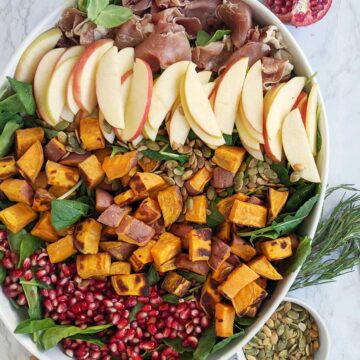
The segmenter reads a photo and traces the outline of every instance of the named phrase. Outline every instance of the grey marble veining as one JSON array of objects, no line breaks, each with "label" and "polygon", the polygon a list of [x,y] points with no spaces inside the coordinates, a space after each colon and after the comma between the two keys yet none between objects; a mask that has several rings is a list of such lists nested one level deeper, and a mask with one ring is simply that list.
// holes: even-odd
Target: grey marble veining
[{"label": "grey marble veining", "polygon": [[[360,124],[360,2],[356,0],[334,0],[332,10],[321,22],[306,28],[289,28],[306,53],[314,70],[318,72],[318,78],[327,108],[331,137],[331,155],[329,184],[352,183],[360,187],[360,168],[358,164]],[[331,360],[356,360],[360,358],[358,332],[360,325],[360,272],[358,268],[352,273],[344,276],[336,282],[318,287],[299,290],[288,295],[303,299],[318,310],[328,324],[332,340]],[[62,0],[0,0],[0,45],[1,43],[0,69],[2,69],[23,39],[40,20]],[[16,341],[0,321],[0,360],[26,360],[30,355]]]}]

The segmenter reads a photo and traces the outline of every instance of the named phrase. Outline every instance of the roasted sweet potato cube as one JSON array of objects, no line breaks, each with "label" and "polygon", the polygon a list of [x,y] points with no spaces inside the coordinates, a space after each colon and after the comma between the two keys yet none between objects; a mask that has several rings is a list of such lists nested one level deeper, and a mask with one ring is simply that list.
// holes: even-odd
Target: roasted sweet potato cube
[{"label": "roasted sweet potato cube", "polygon": [[207,214],[206,211],[208,206],[207,201],[206,195],[199,195],[192,197],[188,198],[188,205],[187,210],[185,216],[185,220],[191,222],[201,224],[206,224],[206,218]]},{"label": "roasted sweet potato cube", "polygon": [[37,141],[42,142],[44,138],[44,132],[43,128],[39,127],[34,128],[20,129],[15,132],[15,144],[16,154],[18,158],[22,156],[30,147],[32,145]]},{"label": "roasted sweet potato cube", "polygon": [[215,271],[223,264],[230,255],[230,246],[225,243],[220,239],[216,237],[212,237],[211,248],[211,255],[209,260],[208,261],[210,267]]},{"label": "roasted sweet potato cube", "polygon": [[44,161],[44,156],[42,147],[40,142],[36,141],[35,143],[31,145],[27,151],[19,158],[16,164],[22,176],[26,179],[32,183],[35,181],[43,165]]},{"label": "roasted sweet potato cube", "polygon": [[183,202],[180,189],[175,185],[167,188],[168,189],[163,190],[158,193],[158,202],[161,209],[162,213],[164,219],[165,227],[167,227],[174,223],[177,220],[181,213],[183,205]]},{"label": "roasted sweet potato cube", "polygon": [[293,255],[291,244],[291,240],[290,236],[285,236],[287,237],[282,237],[275,240],[273,240],[265,241],[260,244],[260,248],[262,252],[266,257],[269,261],[281,260],[285,258],[289,257]]},{"label": "roasted sweet potato cube", "polygon": [[166,232],[161,234],[158,240],[151,250],[151,254],[153,258],[156,265],[159,266],[171,259],[181,252],[181,242],[180,238],[170,233]]},{"label": "roasted sweet potato cube", "polygon": [[104,241],[99,244],[100,249],[110,254],[114,259],[119,260],[127,260],[130,256],[136,249],[137,247],[136,245],[120,241]]},{"label": "roasted sweet potato cube", "polygon": [[231,247],[231,252],[239,257],[246,262],[252,259],[256,254],[256,249],[249,243],[235,234],[232,235],[232,240],[230,245]]},{"label": "roasted sweet potato cube", "polygon": [[99,244],[101,236],[102,225],[94,219],[90,218],[87,218],[78,223],[76,227],[75,234],[75,246],[81,253],[86,254],[95,254],[98,252]]},{"label": "roasted sweet potato cube", "polygon": [[106,147],[104,148],[95,150],[93,153],[97,158],[100,163],[103,163],[106,157],[107,157],[111,156],[112,150],[110,147]]},{"label": "roasted sweet potato cube", "polygon": [[201,228],[197,229],[193,229],[188,235],[189,245],[189,257],[191,261],[199,261],[205,260],[205,261],[209,260],[211,253],[211,244],[212,232],[211,228]]},{"label": "roasted sweet potato cube", "polygon": [[259,278],[254,281],[258,284],[258,285],[264,289],[268,288],[267,287],[267,280],[263,278]]},{"label": "roasted sweet potato cube", "polygon": [[142,158],[138,160],[138,164],[142,170],[143,172],[147,172],[151,173],[153,172],[160,166],[160,162],[149,158],[145,156],[142,157]]},{"label": "roasted sweet potato cube", "polygon": [[105,172],[104,172],[100,163],[95,155],[92,155],[78,165],[80,174],[85,183],[88,188],[92,189],[94,188],[102,182],[105,176]]},{"label": "roasted sweet potato cube", "polygon": [[0,180],[3,180],[11,177],[16,174],[18,170],[17,171],[15,159],[13,156],[8,156],[0,159]]},{"label": "roasted sweet potato cube", "polygon": [[213,162],[224,169],[233,173],[236,173],[239,169],[242,163],[246,153],[245,149],[240,147],[234,146],[222,145],[215,150],[215,153],[212,159]]},{"label": "roasted sweet potato cube", "polygon": [[161,218],[161,210],[159,205],[157,201],[148,197],[148,198],[144,199],[139,206],[135,212],[134,215],[135,218],[148,224],[151,224]]},{"label": "roasted sweet potato cube", "polygon": [[102,229],[101,235],[100,242],[114,241],[118,239],[117,233],[116,232],[116,228],[113,228],[108,226],[104,226]]},{"label": "roasted sweet potato cube", "polygon": [[41,216],[40,218],[31,231],[31,234],[47,242],[56,242],[59,238],[59,236],[56,230],[52,225],[51,220],[51,216],[50,212],[44,212]]},{"label": "roasted sweet potato cube", "polygon": [[219,292],[218,291],[219,282],[218,282],[211,277],[208,277],[202,288],[200,300],[200,305],[207,315],[211,317],[214,315],[215,311],[215,305],[221,301],[221,296]]},{"label": "roasted sweet potato cube", "polygon": [[234,265],[231,264],[226,261],[223,263],[213,272],[212,277],[215,280],[220,283],[221,282],[225,281],[227,277],[232,271],[234,269]]},{"label": "roasted sweet potato cube", "polygon": [[16,233],[23,229],[26,226],[36,219],[37,215],[30,206],[23,203],[18,203],[11,206],[1,211],[0,212],[0,219],[4,224],[11,232]]},{"label": "roasted sweet potato cube", "polygon": [[135,244],[139,246],[144,246],[153,238],[155,234],[155,230],[151,227],[143,222],[129,215],[125,215],[116,231],[118,235],[118,239],[126,242]]},{"label": "roasted sweet potato cube", "polygon": [[104,225],[106,225],[113,228],[117,228],[120,224],[124,216],[129,214],[130,213],[132,209],[129,207],[120,207],[119,205],[113,204],[108,208],[98,217],[97,221]]},{"label": "roasted sweet potato cube", "polygon": [[55,197],[46,190],[40,188],[35,191],[34,198],[32,206],[33,210],[37,212],[42,212],[47,211],[51,209],[51,202],[54,198]]},{"label": "roasted sweet potato cube", "polygon": [[142,263],[133,255],[131,255],[129,259],[129,261],[133,270],[137,273],[142,271],[145,267],[147,265]]},{"label": "roasted sweet potato cube", "polygon": [[143,194],[147,195],[151,192],[156,191],[168,186],[161,176],[153,173],[141,172],[137,172],[130,181],[129,184],[130,187],[136,195]]},{"label": "roasted sweet potato cube", "polygon": [[137,162],[137,150],[129,152],[123,154],[119,154],[112,157],[106,157],[103,162],[102,167],[106,174],[107,179],[111,182],[116,179],[119,179],[128,174],[130,170],[136,166]]},{"label": "roasted sweet potato cube", "polygon": [[233,299],[240,289],[241,289],[259,277],[260,276],[256,273],[245,264],[241,264],[233,270],[228,276],[226,280],[219,286],[219,290],[226,298]]},{"label": "roasted sweet potato cube", "polygon": [[175,271],[171,271],[166,274],[166,275],[162,283],[161,288],[163,289],[169,293],[175,295],[179,297],[184,297],[187,293],[192,283],[180,275]]},{"label": "roasted sweet potato cube", "polygon": [[[51,195],[56,198],[57,198],[63,195],[69,191],[69,187],[57,186],[50,186],[48,190]],[[76,194],[76,192],[72,192],[66,199],[69,199],[75,196]]]},{"label": "roasted sweet potato cube", "polygon": [[103,212],[109,207],[113,204],[114,200],[112,195],[108,192],[100,188],[97,188],[95,192],[96,211],[101,213]]},{"label": "roasted sweet potato cube", "polygon": [[218,226],[216,236],[226,243],[229,243],[231,239],[231,229],[232,223],[227,221],[224,222]]},{"label": "roasted sweet potato cube", "polygon": [[93,254],[81,255],[77,256],[76,262],[77,268],[77,272],[80,277],[84,279],[95,277],[107,276],[110,274],[111,264],[111,256],[107,253],[99,253]]},{"label": "roasted sweet potato cube", "polygon": [[290,234],[289,236],[291,239],[291,246],[293,253],[296,250],[299,245],[299,240],[297,235],[295,234]]},{"label": "roasted sweet potato cube", "polygon": [[207,167],[202,167],[204,168],[199,169],[190,179],[186,181],[184,185],[189,195],[197,195],[202,193],[205,187],[212,177],[212,171],[206,168]]},{"label": "roasted sweet potato cube", "polygon": [[157,271],[162,273],[167,272],[173,270],[177,269],[176,268],[175,261],[176,263],[176,257],[175,257],[158,266],[155,263],[155,268]]},{"label": "roasted sweet potato cube", "polygon": [[219,201],[216,205],[218,211],[226,218],[229,216],[232,207],[236,199],[237,200],[238,200],[246,202],[249,198],[247,195],[241,193],[237,193],[233,195],[225,198]]},{"label": "roasted sweet potato cube", "polygon": [[269,188],[268,195],[268,223],[270,224],[280,213],[285,205],[288,198],[289,192],[287,191],[278,191],[272,188]]},{"label": "roasted sweet potato cube", "polygon": [[77,251],[74,245],[73,235],[67,235],[61,239],[48,245],[46,249],[50,259],[51,263],[59,263],[64,261],[76,253]]},{"label": "roasted sweet potato cube", "polygon": [[227,262],[235,267],[236,267],[242,264],[238,256],[237,256],[233,254],[231,254],[227,260]]},{"label": "roasted sweet potato cube", "polygon": [[29,183],[24,180],[16,179],[5,179],[0,185],[0,189],[5,195],[9,200],[16,202],[21,202],[26,204],[31,205],[33,201],[33,190]]},{"label": "roasted sweet potato cube", "polygon": [[176,258],[175,264],[177,268],[190,271],[201,275],[207,275],[210,269],[208,265],[207,261],[191,261],[188,254],[180,253]]},{"label": "roasted sweet potato cube", "polygon": [[123,296],[131,296],[129,295],[138,296],[148,296],[149,292],[148,280],[147,279],[147,274],[141,273],[140,274],[120,275],[116,275],[111,277],[111,281],[114,289],[117,294]]},{"label": "roasted sweet potato cube", "polygon": [[248,284],[239,290],[235,297],[232,298],[232,303],[236,313],[239,316],[243,316],[246,311],[249,307],[253,306],[260,302],[267,296],[267,292],[262,288],[254,281]]},{"label": "roasted sweet potato cube", "polygon": [[237,200],[235,200],[230,212],[228,219],[234,223],[238,225],[253,227],[260,228],[265,227],[267,218],[267,211],[266,207],[245,202]]},{"label": "roasted sweet potato cube", "polygon": [[131,179],[139,170],[138,166],[134,166],[134,167],[130,169],[130,170],[127,174],[120,178],[120,182],[123,187],[128,187]]},{"label": "roasted sweet potato cube", "polygon": [[153,262],[153,257],[151,253],[151,249],[153,248],[156,243],[156,241],[154,240],[150,240],[146,245],[138,248],[133,252],[132,257],[135,257],[138,261],[139,263],[143,264],[147,264]]},{"label": "roasted sweet potato cube", "polygon": [[193,229],[193,226],[183,223],[180,224],[176,223],[171,226],[169,231],[173,234],[179,237],[180,237],[182,244],[182,249],[187,250],[189,249],[189,242],[187,236]]},{"label": "roasted sweet potato cube", "polygon": [[112,262],[111,264],[110,271],[110,275],[123,275],[130,274],[131,272],[131,266],[129,262],[122,261],[118,261],[116,262]]},{"label": "roasted sweet potato cube", "polygon": [[90,156],[91,156],[91,152],[87,152],[83,154],[79,154],[72,152],[74,153],[69,153],[65,158],[61,159],[61,160],[59,163],[66,166],[74,167],[78,167],[79,164],[85,160]]},{"label": "roasted sweet potato cube", "polygon": [[46,166],[46,173],[48,180],[48,184],[60,187],[66,188],[70,188],[74,186],[78,182],[80,178],[79,171],[78,169],[62,165],[58,163],[50,161],[47,161]]},{"label": "roasted sweet potato cube", "polygon": [[246,264],[259,275],[267,279],[274,280],[279,280],[283,279],[282,275],[280,274],[264,255],[260,255],[249,262]]},{"label": "roasted sweet potato cube", "polygon": [[133,192],[133,190],[129,189],[117,195],[114,199],[115,204],[119,205],[120,206],[125,206],[135,202],[143,200],[146,196],[147,195],[138,195]]},{"label": "roasted sweet potato cube", "polygon": [[41,188],[42,189],[46,189],[48,186],[47,178],[46,173],[45,171],[41,171],[38,175],[35,181],[32,185],[33,189],[36,190]]},{"label": "roasted sweet potato cube", "polygon": [[86,150],[91,151],[99,149],[105,148],[105,140],[103,136],[100,128],[98,119],[88,117],[90,118],[84,118],[80,120],[80,138]]},{"label": "roasted sweet potato cube", "polygon": [[46,145],[44,149],[44,151],[46,159],[56,162],[60,160],[67,152],[65,145],[62,143],[56,138],[52,138]]},{"label": "roasted sweet potato cube", "polygon": [[231,304],[223,303],[217,303],[215,306],[215,332],[218,337],[229,337],[233,335],[234,322],[235,318],[235,310]]},{"label": "roasted sweet potato cube", "polygon": [[242,316],[246,316],[252,318],[254,318],[256,316],[258,309],[258,307],[256,306],[251,306],[249,307],[244,311]]}]

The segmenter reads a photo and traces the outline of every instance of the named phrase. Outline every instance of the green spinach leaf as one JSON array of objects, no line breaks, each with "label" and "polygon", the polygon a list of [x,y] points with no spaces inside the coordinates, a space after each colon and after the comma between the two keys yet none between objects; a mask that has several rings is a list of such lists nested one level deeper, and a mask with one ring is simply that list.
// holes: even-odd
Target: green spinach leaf
[{"label": "green spinach leaf", "polygon": [[99,15],[109,4],[109,0],[88,0],[86,8],[88,17],[90,20],[95,21],[96,19]]},{"label": "green spinach leaf", "polygon": [[44,128],[43,128],[45,133],[45,136],[47,140],[51,140],[52,138],[57,137],[57,136],[59,133],[60,132],[52,129]]},{"label": "green spinach leaf", "polygon": [[126,22],[132,18],[133,14],[131,9],[127,7],[119,6],[110,4],[100,12],[100,13],[94,21],[98,25],[102,26],[106,28],[111,28],[116,27]]},{"label": "green spinach leaf", "polygon": [[256,320],[256,318],[252,318],[245,316],[241,317],[237,317],[235,318],[235,322],[239,325],[247,327],[248,326],[252,325]]},{"label": "green spinach leaf", "polygon": [[205,30],[200,30],[197,34],[196,42],[196,46],[205,46],[213,42],[215,42],[223,39],[224,36],[227,35],[231,34],[231,30],[221,29],[217,29],[214,34],[211,35],[204,31]]},{"label": "green spinach leaf", "polygon": [[283,274],[286,276],[297,270],[300,266],[304,263],[311,252],[311,241],[309,237],[305,236],[300,239],[299,244],[294,255],[293,256],[290,260],[290,264]]},{"label": "green spinach leaf", "polygon": [[211,352],[215,344],[216,344],[217,338],[215,331],[215,326],[214,321],[212,321],[208,329],[206,329],[200,339],[197,347],[195,351],[193,356],[194,360],[203,360],[207,358]]},{"label": "green spinach leaf", "polygon": [[105,345],[103,341],[97,337],[92,336],[94,335],[88,334],[77,334],[79,335],[75,335],[68,337],[71,339],[76,340],[80,340],[85,341],[89,343],[94,344],[98,346],[102,349]]},{"label": "green spinach leaf", "polygon": [[1,285],[4,281],[6,276],[6,270],[1,264],[0,267],[0,283]]},{"label": "green spinach leaf", "polygon": [[316,184],[301,184],[296,190],[294,194],[290,197],[285,206],[283,210],[284,213],[293,212],[297,211],[298,208],[314,194],[316,188]]},{"label": "green spinach leaf", "polygon": [[27,233],[25,229],[22,229],[22,230],[16,233],[12,233],[11,231],[8,231],[8,238],[11,251],[14,252],[19,255],[20,254],[20,250],[21,244],[23,238]]},{"label": "green spinach leaf", "polygon": [[50,318],[43,318],[45,319],[38,320],[28,319],[23,321],[18,324],[14,331],[14,333],[21,334],[30,334],[45,330],[58,325]]},{"label": "green spinach leaf", "polygon": [[41,318],[41,304],[40,297],[39,288],[37,285],[29,283],[24,283],[22,285],[26,299],[27,299],[28,307],[28,312],[30,319],[34,319],[37,320]]},{"label": "green spinach leaf", "polygon": [[210,215],[207,215],[206,220],[206,225],[209,227],[214,228],[218,226],[224,222],[225,220],[224,216],[219,212],[216,206],[216,200],[210,202],[209,211],[210,211]]},{"label": "green spinach leaf", "polygon": [[179,303],[179,299],[181,299],[177,296],[172,294],[166,294],[162,296],[163,301],[167,302],[168,303],[177,304]]},{"label": "green spinach leaf", "polygon": [[175,152],[170,150],[164,151],[156,151],[148,149],[141,151],[143,155],[151,159],[158,161],[174,160],[179,161],[180,164],[183,164],[188,161],[189,157],[187,155],[181,154]]},{"label": "green spinach leaf", "polygon": [[122,146],[113,145],[109,146],[112,148],[112,153],[111,151],[110,158],[111,158],[117,154],[120,153],[125,153],[129,151],[130,150]]},{"label": "green spinach leaf", "polygon": [[182,354],[185,352],[189,352],[193,351],[193,349],[189,347],[185,347],[185,349],[182,345],[182,341],[180,338],[172,339],[166,338],[162,340],[167,346],[171,346],[175,351],[181,354]]},{"label": "green spinach leaf", "polygon": [[22,113],[26,112],[26,111],[23,105],[16,94],[13,94],[6,98],[1,101],[0,102],[0,111],[6,111],[12,114]]},{"label": "green spinach leaf", "polygon": [[78,0],[77,5],[79,10],[83,12],[87,12],[88,0]]},{"label": "green spinach leaf", "polygon": [[14,142],[15,132],[19,129],[23,127],[24,123],[21,117],[17,115],[13,115],[12,117],[8,119],[4,127],[0,136],[0,157],[2,157],[6,156],[9,152]]},{"label": "green spinach leaf", "polygon": [[240,331],[231,336],[220,341],[216,343],[213,347],[211,351],[211,353],[214,353],[224,348],[225,347],[234,340],[238,338],[243,336],[245,332],[244,330],[240,330]]},{"label": "green spinach leaf", "polygon": [[151,286],[157,283],[161,280],[161,278],[159,274],[156,270],[153,265],[151,265],[148,271],[148,282],[150,286]]},{"label": "green spinach leaf", "polygon": [[28,233],[26,233],[22,238],[20,245],[19,256],[18,265],[16,266],[21,267],[25,258],[29,257],[38,249],[44,246],[44,241]]},{"label": "green spinach leaf", "polygon": [[14,79],[10,77],[7,77],[7,78],[12,89],[16,94],[19,100],[22,104],[27,114],[32,115],[36,112],[35,111],[36,107],[34,98],[33,93],[32,85],[28,83],[22,82]]},{"label": "green spinach leaf", "polygon": [[130,312],[129,317],[129,322],[131,322],[135,320],[136,320],[136,316],[139,311],[143,308],[144,304],[140,302],[136,302],[138,303],[134,306]]},{"label": "green spinach leaf", "polygon": [[181,270],[177,270],[177,273],[189,281],[194,280],[200,283],[204,283],[206,280],[206,276],[197,274],[192,272]]},{"label": "green spinach leaf", "polygon": [[293,186],[293,183],[290,182],[289,177],[288,169],[284,166],[280,164],[271,164],[270,166],[272,170],[276,172],[280,180],[280,183],[288,187]]}]

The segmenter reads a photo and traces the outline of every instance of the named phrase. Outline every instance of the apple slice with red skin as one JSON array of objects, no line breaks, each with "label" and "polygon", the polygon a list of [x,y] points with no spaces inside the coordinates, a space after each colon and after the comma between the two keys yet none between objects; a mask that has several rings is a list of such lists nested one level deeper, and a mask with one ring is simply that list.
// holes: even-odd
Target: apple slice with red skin
[{"label": "apple slice with red skin", "polygon": [[305,125],[306,131],[312,152],[315,157],[317,153],[316,145],[317,143],[317,118],[318,96],[318,87],[316,83],[314,83],[310,91],[308,98],[306,110],[306,120]]},{"label": "apple slice with red skin", "polygon": [[57,65],[56,63],[55,69],[63,62],[70,58],[75,57],[80,57],[83,53],[85,50],[85,46],[81,45],[76,45],[78,46],[73,46],[66,49],[66,50],[58,60]]}]

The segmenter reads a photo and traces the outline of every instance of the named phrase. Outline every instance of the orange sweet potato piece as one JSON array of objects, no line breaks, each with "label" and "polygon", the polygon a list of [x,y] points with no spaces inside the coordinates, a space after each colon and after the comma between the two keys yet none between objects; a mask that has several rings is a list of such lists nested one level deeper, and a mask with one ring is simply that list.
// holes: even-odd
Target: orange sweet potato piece
[{"label": "orange sweet potato piece", "polygon": [[161,273],[167,272],[173,270],[174,270],[177,268],[175,264],[176,260],[176,257],[173,258],[160,265],[159,266],[155,264],[155,269],[159,272],[163,272]]},{"label": "orange sweet potato piece", "polygon": [[119,154],[112,157],[106,157],[102,165],[104,171],[105,171],[107,179],[111,182],[113,180],[121,178],[129,173],[130,170],[136,166],[137,162],[137,150],[129,152],[123,154]]},{"label": "orange sweet potato piece", "polygon": [[216,236],[226,243],[229,243],[231,239],[231,228],[232,224],[230,222],[226,221],[219,225],[217,231]]},{"label": "orange sweet potato piece", "polygon": [[245,149],[235,146],[222,145],[216,149],[212,161],[217,165],[230,172],[235,173],[238,171],[242,163],[246,153]]},{"label": "orange sweet potato piece", "polygon": [[155,245],[151,249],[151,254],[154,260],[155,265],[159,266],[163,264],[173,258],[181,252],[181,242],[180,238],[170,233],[166,232],[159,236],[159,238]]},{"label": "orange sweet potato piece", "polygon": [[97,221],[104,225],[105,225],[111,228],[117,228],[120,224],[124,216],[129,214],[132,210],[130,207],[121,207],[115,204],[113,204],[108,208],[98,217]]},{"label": "orange sweet potato piece", "polygon": [[154,240],[150,240],[146,245],[138,248],[133,252],[132,257],[136,258],[139,263],[143,264],[147,264],[153,262],[153,257],[151,253],[151,249],[153,248],[156,243],[156,241]]},{"label": "orange sweet potato piece", "polygon": [[18,170],[17,171],[15,159],[13,156],[7,156],[0,159],[0,180],[3,180],[11,177],[16,174]]},{"label": "orange sweet potato piece", "polygon": [[67,152],[65,145],[62,143],[56,138],[52,138],[46,145],[44,149],[45,157],[49,160],[56,162],[60,160]]},{"label": "orange sweet potato piece", "polygon": [[267,218],[267,211],[266,207],[245,202],[237,200],[235,200],[230,212],[228,219],[234,223],[238,225],[253,227],[260,228],[265,227]]},{"label": "orange sweet potato piece", "polygon": [[67,235],[61,239],[48,245],[46,249],[51,263],[59,263],[64,261],[73,255],[77,252],[76,248],[74,246],[73,235]]},{"label": "orange sweet potato piece", "polygon": [[30,147],[32,145],[37,141],[42,142],[44,138],[44,132],[43,128],[39,127],[34,128],[20,129],[16,131],[15,136],[15,144],[16,154],[18,158],[22,156]]},{"label": "orange sweet potato piece", "polygon": [[130,169],[130,170],[127,174],[120,178],[120,182],[123,187],[128,187],[129,183],[132,178],[139,170],[138,166],[134,166],[134,167]]},{"label": "orange sweet potato piece", "polygon": [[256,285],[259,285],[261,288],[266,289],[267,287],[267,280],[263,278],[259,278],[254,281],[258,284]]},{"label": "orange sweet potato piece", "polygon": [[162,283],[161,288],[163,289],[169,293],[177,296],[181,298],[185,296],[191,286],[191,282],[180,275],[176,272],[175,271],[171,271],[166,274],[166,275]]},{"label": "orange sweet potato piece", "polygon": [[184,223],[178,224],[180,223],[175,223],[173,224],[172,224],[169,231],[173,234],[179,237],[180,237],[182,244],[182,249],[187,250],[189,249],[189,242],[187,236],[193,228],[193,226]]},{"label": "orange sweet potato piece", "polygon": [[84,118],[80,120],[80,139],[86,150],[91,151],[99,149],[105,148],[105,140],[103,136],[100,128],[98,119],[94,118]]},{"label": "orange sweet potato piece", "polygon": [[35,181],[32,185],[34,189],[35,190],[40,189],[38,188],[45,189],[49,186],[48,185],[46,173],[45,171],[41,171],[38,175]]},{"label": "orange sweet potato piece", "polygon": [[[50,186],[48,190],[49,192],[53,197],[57,198],[63,195],[67,192],[69,191],[69,187],[59,186]],[[75,196],[76,192],[72,192],[67,198],[68,199],[73,198],[71,197]]]},{"label": "orange sweet potato piece", "polygon": [[[207,201],[206,195],[197,195],[199,196],[189,197],[188,199],[188,205],[187,210],[185,216],[185,220],[191,222],[201,224],[206,224],[206,218],[207,214],[206,211],[208,206]],[[190,202],[191,206],[188,206]]]},{"label": "orange sweet potato piece", "polygon": [[123,296],[131,296],[129,295],[138,296],[148,296],[149,292],[149,287],[147,278],[147,274],[141,273],[137,274],[121,275],[116,275],[111,277],[111,281],[114,289],[117,294]]},{"label": "orange sweet potato piece", "polygon": [[34,196],[32,187],[24,180],[16,179],[5,179],[0,185],[0,189],[5,195],[9,200],[16,202],[21,202],[26,204],[31,205],[33,201],[33,196]]},{"label": "orange sweet potato piece", "polygon": [[36,213],[30,206],[23,203],[17,203],[1,211],[0,212],[0,219],[11,232],[16,233],[23,229],[23,228],[36,219],[37,215]]},{"label": "orange sweet potato piece", "polygon": [[212,232],[211,228],[201,228],[197,229],[193,229],[188,235],[189,245],[189,257],[191,261],[205,261],[209,260],[211,253],[211,244]]},{"label": "orange sweet potato piece", "polygon": [[143,172],[147,172],[151,173],[153,172],[159,167],[160,163],[160,162],[149,158],[145,156],[142,157],[142,158],[138,160],[138,164],[142,170]]},{"label": "orange sweet potato piece", "polygon": [[103,212],[109,207],[113,204],[114,200],[112,195],[108,192],[102,189],[98,188],[97,188],[95,193],[96,203],[96,211],[101,213]]},{"label": "orange sweet potato piece", "polygon": [[92,155],[91,154],[90,152],[87,152],[83,154],[79,154],[72,152],[74,153],[69,153],[65,158],[61,159],[59,163],[63,165],[72,167],[76,167],[87,158]]},{"label": "orange sweet potato piece", "polygon": [[133,190],[129,189],[117,195],[114,199],[115,204],[119,205],[120,206],[124,206],[128,205],[137,201],[143,200],[146,196],[147,195],[141,195],[143,194],[138,195],[133,192]]},{"label": "orange sweet potato piece", "polygon": [[211,244],[211,255],[209,260],[208,261],[209,266],[215,271],[223,264],[230,255],[230,246],[225,243],[217,237],[213,237]]},{"label": "orange sweet potato piece", "polygon": [[284,278],[282,276],[269,261],[265,256],[261,255],[248,262],[247,265],[258,274],[263,277],[270,280],[280,280]]},{"label": "orange sweet potato piece", "polygon": [[121,275],[130,274],[131,272],[131,266],[129,262],[122,261],[118,261],[116,262],[112,262],[111,264],[110,271],[110,275]]},{"label": "orange sweet potato piece", "polygon": [[215,332],[218,337],[229,337],[233,335],[234,322],[235,318],[235,310],[231,304],[223,303],[217,303],[215,306]]},{"label": "orange sweet potato piece", "polygon": [[42,147],[40,142],[36,140],[36,142],[32,144],[29,148],[18,160],[16,164],[22,176],[26,179],[32,183],[35,181],[43,165],[44,161],[44,156]]},{"label": "orange sweet potato piece", "polygon": [[161,209],[164,220],[165,227],[167,227],[174,223],[177,220],[181,213],[183,205],[183,202],[180,190],[176,185],[167,188],[163,190],[158,193],[158,202]]},{"label": "orange sweet potato piece", "polygon": [[249,243],[235,234],[233,234],[232,239],[232,241],[230,245],[231,247],[231,252],[239,257],[246,262],[252,259],[256,254],[256,249]]},{"label": "orange sweet potato piece", "polygon": [[188,254],[180,253],[176,258],[175,264],[177,268],[190,271],[201,275],[207,275],[210,269],[208,265],[207,261],[191,261]]},{"label": "orange sweet potato piece", "polygon": [[167,183],[166,183],[161,176],[153,173],[141,172],[137,172],[132,178],[129,183],[130,187],[136,195],[148,195],[152,192],[163,189],[163,188],[167,187]]},{"label": "orange sweet potato piece", "polygon": [[101,235],[102,225],[94,219],[90,218],[87,218],[78,223],[76,227],[75,234],[75,240],[74,242],[76,247],[81,253],[86,254],[96,254],[98,251],[100,239]]},{"label": "orange sweet potato piece", "polygon": [[78,169],[62,165],[58,163],[49,160],[46,164],[46,173],[48,180],[48,184],[60,187],[67,188],[71,188],[79,181],[80,177]]},{"label": "orange sweet potato piece", "polygon": [[102,229],[101,235],[100,242],[114,241],[118,239],[118,237],[116,233],[116,228],[113,228],[108,226],[104,226]]},{"label": "orange sweet potato piece", "polygon": [[266,257],[269,261],[281,260],[285,258],[289,257],[293,255],[291,244],[291,240],[290,236],[285,236],[287,237],[282,237],[275,240],[273,240],[265,241],[260,244],[260,248],[262,252]]},{"label": "orange sweet potato piece", "polygon": [[136,250],[137,246],[135,245],[120,241],[104,241],[99,244],[100,249],[110,254],[114,259],[123,261],[128,259],[132,253]]},{"label": "orange sweet potato piece", "polygon": [[135,218],[148,224],[151,224],[161,218],[161,210],[159,205],[157,201],[148,197],[148,198],[144,199],[139,206],[135,212],[134,215]]},{"label": "orange sweet potato piece", "polygon": [[35,191],[34,198],[32,206],[33,210],[37,212],[42,212],[47,211],[51,209],[51,202],[54,198],[54,197],[51,193],[44,189],[40,188]]},{"label": "orange sweet potato piece", "polygon": [[226,218],[229,216],[232,207],[236,199],[237,200],[238,200],[246,202],[249,198],[247,195],[241,193],[237,193],[233,195],[225,198],[219,201],[216,205],[218,211]]},{"label": "orange sweet potato piece", "polygon": [[272,188],[269,188],[268,195],[268,223],[270,224],[280,213],[285,205],[288,198],[289,192],[287,191],[278,191]]},{"label": "orange sweet potato piece", "polygon": [[211,277],[208,277],[202,288],[200,299],[200,305],[203,310],[204,310],[206,314],[211,317],[214,315],[215,311],[215,305],[221,301],[221,296],[219,292],[218,291],[219,282],[218,282]]},{"label": "orange sweet potato piece", "polygon": [[212,171],[211,171],[205,167],[204,167],[200,169],[190,178],[190,179],[186,181],[184,185],[189,195],[197,195],[203,192],[204,189],[208,182],[211,180],[212,176]]},{"label": "orange sweet potato piece", "polygon": [[52,225],[51,220],[51,216],[50,212],[44,212],[40,218],[31,231],[31,234],[42,239],[43,240],[47,242],[54,242],[58,240],[59,238],[58,234],[55,229]]},{"label": "orange sweet potato piece", "polygon": [[95,150],[94,152],[93,150],[93,154],[97,157],[98,161],[102,164],[104,162],[105,158],[111,156],[112,150],[110,147],[106,147],[104,148]]},{"label": "orange sweet potato piece", "polygon": [[105,176],[105,174],[102,168],[100,163],[95,155],[92,155],[79,164],[79,171],[81,176],[85,183],[88,188],[92,189],[94,188],[102,182]]},{"label": "orange sweet potato piece", "polygon": [[225,261],[213,272],[212,277],[215,280],[220,283],[224,281],[225,281],[229,274],[233,271],[234,267],[235,266],[229,263],[230,262]]},{"label": "orange sweet potato piece", "polygon": [[80,277],[84,279],[95,277],[107,276],[110,274],[111,264],[111,256],[107,253],[99,253],[95,254],[79,255],[76,260],[77,272]]}]

